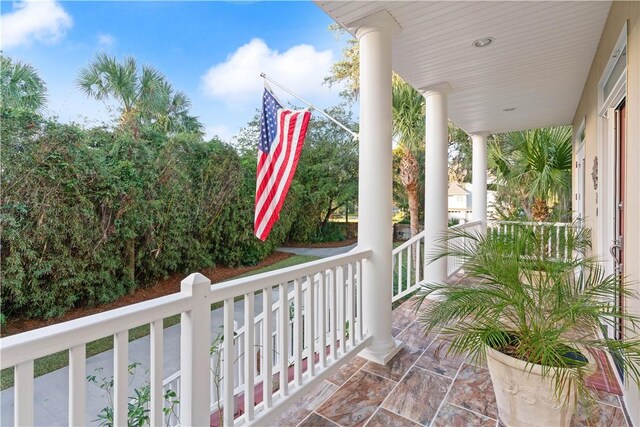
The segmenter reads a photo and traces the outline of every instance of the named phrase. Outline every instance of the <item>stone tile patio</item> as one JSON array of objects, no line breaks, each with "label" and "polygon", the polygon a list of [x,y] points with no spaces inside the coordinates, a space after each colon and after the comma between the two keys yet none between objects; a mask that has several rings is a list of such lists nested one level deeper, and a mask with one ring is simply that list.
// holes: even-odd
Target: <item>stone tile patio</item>
[{"label": "stone tile patio", "polygon": [[[385,367],[356,357],[282,415],[275,425],[282,426],[401,427],[408,426],[461,427],[474,426],[499,427],[495,397],[487,368],[473,365],[462,357],[446,356],[448,342],[435,335],[423,336],[409,300],[393,311],[393,329],[395,337],[405,343],[403,348]],[[595,394],[598,403],[592,408],[579,407],[572,421],[573,427],[592,426],[628,427],[618,395],[598,390]]]}]

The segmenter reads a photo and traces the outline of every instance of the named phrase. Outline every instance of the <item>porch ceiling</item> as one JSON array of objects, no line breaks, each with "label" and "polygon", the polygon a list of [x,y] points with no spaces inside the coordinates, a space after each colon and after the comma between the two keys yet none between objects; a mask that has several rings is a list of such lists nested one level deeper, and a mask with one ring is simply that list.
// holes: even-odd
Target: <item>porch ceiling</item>
[{"label": "porch ceiling", "polygon": [[[393,69],[415,88],[423,88],[443,82],[448,82],[452,89],[449,98],[449,117],[469,133],[488,131],[494,133],[571,123],[595,53],[610,6],[611,1],[575,2],[483,2],[327,1],[315,0],[316,4],[343,27],[370,14],[387,9],[403,30],[393,38]],[[480,48],[472,47],[474,40],[491,36],[495,40],[490,45]],[[514,111],[503,111],[513,107]]]}]

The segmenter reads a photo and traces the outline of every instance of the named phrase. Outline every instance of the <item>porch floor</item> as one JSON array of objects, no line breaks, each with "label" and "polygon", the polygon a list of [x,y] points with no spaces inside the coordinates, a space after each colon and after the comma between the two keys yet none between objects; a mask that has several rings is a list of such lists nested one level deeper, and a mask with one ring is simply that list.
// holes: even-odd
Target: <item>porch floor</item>
[{"label": "porch floor", "polygon": [[[436,335],[423,336],[410,300],[393,310],[393,335],[404,343],[404,347],[385,367],[358,357],[348,363],[331,377],[324,381],[281,416],[275,426],[358,426],[379,427],[402,426],[476,426],[499,427],[495,398],[488,370],[483,366],[476,366],[463,357],[446,357],[447,343]],[[572,421],[572,426],[628,426],[619,395],[601,390],[605,388],[593,391],[597,404],[592,407],[579,407]]]}]

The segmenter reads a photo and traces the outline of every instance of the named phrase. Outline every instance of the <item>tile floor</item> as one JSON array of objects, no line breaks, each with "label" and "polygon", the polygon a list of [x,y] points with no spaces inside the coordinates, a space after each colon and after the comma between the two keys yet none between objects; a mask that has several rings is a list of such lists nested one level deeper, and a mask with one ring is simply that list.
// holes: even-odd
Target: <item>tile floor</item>
[{"label": "tile floor", "polygon": [[[485,367],[473,365],[462,357],[445,357],[448,343],[433,335],[423,336],[409,300],[393,311],[393,329],[395,337],[405,343],[402,349],[385,367],[356,357],[289,409],[275,424],[281,426],[401,427],[406,426],[462,427],[473,426],[499,427],[496,403],[488,371]],[[572,421],[572,426],[595,426],[628,427],[617,394],[597,391],[596,396],[597,404],[592,408],[579,407]]]}]

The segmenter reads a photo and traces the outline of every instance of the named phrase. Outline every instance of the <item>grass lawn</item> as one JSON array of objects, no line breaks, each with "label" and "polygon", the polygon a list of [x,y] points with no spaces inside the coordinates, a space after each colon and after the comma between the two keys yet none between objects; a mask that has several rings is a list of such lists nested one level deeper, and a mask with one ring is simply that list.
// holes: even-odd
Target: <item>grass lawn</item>
[{"label": "grass lawn", "polygon": [[[62,368],[68,366],[68,351],[61,352],[49,355],[34,361],[34,378]],[[317,257],[296,255],[260,269],[255,270],[236,277],[246,277],[262,273],[317,260]],[[108,336],[86,344],[86,356],[87,358],[112,349],[113,347],[113,336]],[[8,368],[0,371],[0,390],[12,387],[14,384],[13,368]],[[149,335],[150,326],[147,324],[129,330],[129,342],[143,337]],[[164,319],[164,329],[177,324],[180,322],[180,315],[175,315]],[[223,306],[223,302],[212,304],[212,310]]]}]

